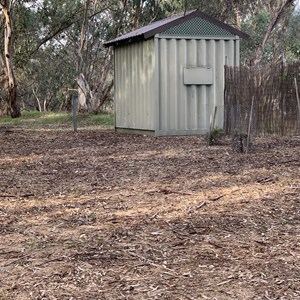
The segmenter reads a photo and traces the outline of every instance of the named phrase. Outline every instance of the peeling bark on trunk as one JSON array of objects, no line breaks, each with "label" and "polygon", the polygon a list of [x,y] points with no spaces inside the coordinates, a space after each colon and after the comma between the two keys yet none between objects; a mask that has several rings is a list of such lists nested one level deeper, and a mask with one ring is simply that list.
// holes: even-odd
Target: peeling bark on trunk
[{"label": "peeling bark on trunk", "polygon": [[76,80],[78,85],[79,108],[90,110],[91,109],[91,105],[94,101],[91,91],[83,72],[86,61],[86,55],[85,55],[87,39],[88,27],[88,13],[91,1],[90,0],[86,0],[83,20],[81,28],[80,42],[80,46],[78,50],[77,61],[77,76]]},{"label": "peeling bark on trunk", "polygon": [[113,79],[106,89],[102,95],[100,99],[100,101],[98,107],[99,111],[103,107],[113,87],[114,83]]},{"label": "peeling bark on trunk", "polygon": [[97,104],[96,99],[93,92],[90,87],[90,86],[85,77],[83,73],[80,73],[77,77],[78,91],[78,95],[79,99],[78,103],[79,105],[79,109],[81,109],[91,111],[97,111]]},{"label": "peeling bark on trunk", "polygon": [[21,116],[20,109],[17,103],[17,84],[13,66],[12,57],[12,28],[10,12],[10,7],[8,1],[5,1],[4,4],[0,3],[0,7],[2,10],[5,20],[5,35],[4,39],[5,57],[5,64],[6,72],[8,79],[8,97],[7,101],[10,114],[12,118],[16,118]]},{"label": "peeling bark on trunk", "polygon": [[112,48],[108,49],[103,59],[103,63],[96,75],[91,75],[91,68],[97,61],[89,57],[89,53],[93,44],[93,29],[89,25],[89,21],[90,15],[95,15],[97,10],[96,3],[90,0],[85,0],[84,13],[82,21],[80,39],[80,43],[78,47],[77,58],[77,73],[76,80],[77,84],[79,109],[85,110],[91,112],[97,112],[101,109],[103,104],[108,97],[114,83],[107,83],[107,79],[109,74],[112,60]]}]

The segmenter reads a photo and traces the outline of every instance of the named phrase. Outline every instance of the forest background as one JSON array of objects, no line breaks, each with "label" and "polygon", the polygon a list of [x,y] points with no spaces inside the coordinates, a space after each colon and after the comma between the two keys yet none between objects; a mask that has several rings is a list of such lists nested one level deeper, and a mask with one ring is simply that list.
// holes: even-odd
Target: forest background
[{"label": "forest background", "polygon": [[292,63],[300,60],[300,17],[299,0],[213,0],[209,1],[195,0],[40,0],[33,1],[25,0],[0,0],[0,115],[20,116],[22,110],[58,111],[71,109],[71,96],[78,91],[82,109],[97,113],[105,107],[113,107],[113,52],[111,48],[105,48],[104,43],[110,39],[154,21],[189,10],[198,9],[249,34],[252,38],[241,42],[241,65],[255,65],[269,63]]}]

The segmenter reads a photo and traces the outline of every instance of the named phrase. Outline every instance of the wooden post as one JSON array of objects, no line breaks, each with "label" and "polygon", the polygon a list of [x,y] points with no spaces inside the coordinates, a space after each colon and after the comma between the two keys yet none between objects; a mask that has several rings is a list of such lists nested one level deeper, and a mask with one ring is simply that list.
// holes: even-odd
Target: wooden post
[{"label": "wooden post", "polygon": [[208,139],[208,144],[211,145],[211,136],[213,129],[214,131],[216,118],[217,110],[217,106],[215,106],[213,114],[210,119],[210,125]]},{"label": "wooden post", "polygon": [[213,115],[211,127],[211,131],[215,128],[215,124],[217,111],[217,106],[215,106]]},{"label": "wooden post", "polygon": [[298,90],[297,80],[295,76],[294,80],[296,93],[297,102],[298,106],[298,130],[300,136],[300,102]]},{"label": "wooden post", "polygon": [[254,100],[254,95],[252,98],[250,113],[248,127],[247,137],[246,152],[247,153],[249,152],[250,142],[251,142],[250,138],[251,132],[251,128],[253,116],[253,112]]},{"label": "wooden post", "polygon": [[72,104],[73,116],[73,120],[74,132],[77,132],[77,115],[78,97],[77,95],[73,95],[72,98]]}]

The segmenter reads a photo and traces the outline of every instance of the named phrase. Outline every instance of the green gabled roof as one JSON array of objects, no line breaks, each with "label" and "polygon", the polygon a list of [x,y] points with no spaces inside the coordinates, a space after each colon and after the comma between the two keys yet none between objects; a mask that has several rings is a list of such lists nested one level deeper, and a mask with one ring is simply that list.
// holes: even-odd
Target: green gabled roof
[{"label": "green gabled roof", "polygon": [[155,22],[140,28],[109,41],[103,44],[107,47],[112,46],[118,46],[152,38],[157,34],[166,35],[188,36],[211,37],[236,37],[248,39],[250,36],[229,25],[199,11],[195,10],[196,11],[189,12],[179,15],[170,17],[160,21]]},{"label": "green gabled roof", "polygon": [[223,28],[200,17],[196,17],[185,22],[170,28],[159,34],[162,36],[166,35],[183,36],[188,36],[215,37],[235,37],[235,34],[234,34]]}]

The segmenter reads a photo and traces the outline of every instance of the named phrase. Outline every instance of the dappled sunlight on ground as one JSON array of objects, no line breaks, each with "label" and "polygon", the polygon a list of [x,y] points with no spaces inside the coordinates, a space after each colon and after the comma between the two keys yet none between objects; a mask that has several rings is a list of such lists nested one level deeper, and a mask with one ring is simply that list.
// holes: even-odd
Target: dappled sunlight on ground
[{"label": "dappled sunlight on ground", "polygon": [[161,138],[127,135],[117,135],[108,130],[86,131],[77,133],[57,131],[17,131],[1,135],[0,179],[0,299],[193,299],[300,299],[300,204],[300,138],[262,138],[254,140],[255,152],[246,155],[232,152],[228,140],[219,146],[207,147],[203,137],[165,137]]}]

